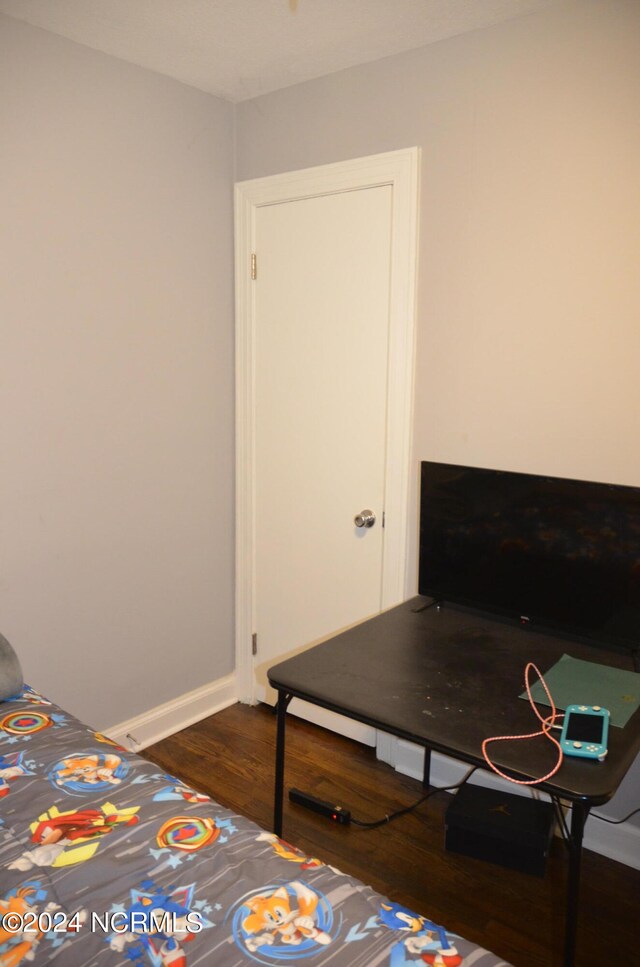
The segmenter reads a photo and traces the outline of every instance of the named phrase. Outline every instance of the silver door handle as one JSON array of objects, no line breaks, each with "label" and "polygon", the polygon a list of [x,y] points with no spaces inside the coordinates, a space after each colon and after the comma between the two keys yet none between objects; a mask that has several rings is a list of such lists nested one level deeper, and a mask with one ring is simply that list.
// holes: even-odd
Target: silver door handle
[{"label": "silver door handle", "polygon": [[364,527],[370,528],[375,524],[376,516],[373,511],[369,509],[365,509],[355,516],[354,520],[355,526],[359,528]]}]

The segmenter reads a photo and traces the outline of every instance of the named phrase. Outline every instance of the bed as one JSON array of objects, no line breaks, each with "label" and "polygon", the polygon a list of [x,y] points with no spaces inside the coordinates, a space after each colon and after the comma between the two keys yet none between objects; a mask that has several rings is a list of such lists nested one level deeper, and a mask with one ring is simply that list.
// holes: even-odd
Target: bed
[{"label": "bed", "polygon": [[62,967],[170,967],[307,964],[311,967],[400,967],[427,964],[437,967],[499,967],[506,963],[494,955],[374,892],[371,888],[291,846],[114,743],[105,735],[95,732],[23,682],[15,654],[0,635],[0,865],[0,967],[53,964]]}]

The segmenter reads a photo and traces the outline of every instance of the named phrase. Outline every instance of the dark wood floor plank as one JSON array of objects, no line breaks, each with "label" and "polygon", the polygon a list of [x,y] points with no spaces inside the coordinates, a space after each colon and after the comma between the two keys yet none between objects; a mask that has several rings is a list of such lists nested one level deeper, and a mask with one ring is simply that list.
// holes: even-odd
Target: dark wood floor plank
[{"label": "dark wood floor plank", "polygon": [[[285,801],[284,837],[306,851],[371,884],[377,890],[499,954],[517,967],[561,967],[566,857],[561,841],[555,840],[544,879],[448,852],[444,848],[444,815],[452,797],[439,792],[414,812],[372,831],[339,826]],[[275,717],[269,707],[236,705],[146,749],[143,754],[159,766],[269,830],[272,824]],[[376,760],[374,750],[290,716],[287,728],[286,787],[295,786],[350,809],[355,817],[369,822],[414,802],[423,793],[422,785]],[[577,967],[602,967],[616,962],[627,967],[640,963],[640,872],[586,850],[584,854]]]}]

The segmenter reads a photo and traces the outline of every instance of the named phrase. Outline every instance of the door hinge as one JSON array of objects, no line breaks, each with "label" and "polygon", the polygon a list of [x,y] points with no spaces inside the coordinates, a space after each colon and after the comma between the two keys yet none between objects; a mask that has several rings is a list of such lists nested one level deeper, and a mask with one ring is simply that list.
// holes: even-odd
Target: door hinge
[{"label": "door hinge", "polygon": [[256,253],[251,253],[250,266],[251,264],[251,280],[257,280],[257,257]]},{"label": "door hinge", "polygon": [[257,655],[257,633],[253,633],[252,636],[252,655],[255,656]]},{"label": "door hinge", "polygon": [[381,525],[383,529],[385,526],[386,517],[386,513],[387,512],[383,511],[382,516],[382,521]]}]

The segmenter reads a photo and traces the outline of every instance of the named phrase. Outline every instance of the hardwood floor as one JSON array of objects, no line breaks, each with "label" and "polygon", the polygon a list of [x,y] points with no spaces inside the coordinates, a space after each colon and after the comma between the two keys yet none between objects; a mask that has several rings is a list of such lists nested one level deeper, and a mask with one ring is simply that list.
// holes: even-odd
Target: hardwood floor
[{"label": "hardwood floor", "polygon": [[[518,967],[558,967],[562,964],[564,892],[567,859],[562,843],[555,839],[544,879],[444,851],[444,815],[451,795],[439,792],[414,812],[378,829],[366,830],[336,825],[286,800],[283,837],[308,852],[367,882],[382,893],[486,947]],[[275,717],[269,707],[236,705],[146,749],[142,755],[267,829],[271,828],[275,737]],[[290,716],[288,720],[285,787],[295,786],[342,805],[360,820],[374,820],[415,801],[422,793],[422,785],[377,761],[373,750]],[[577,967],[632,967],[640,962],[640,872],[584,850]]]}]

